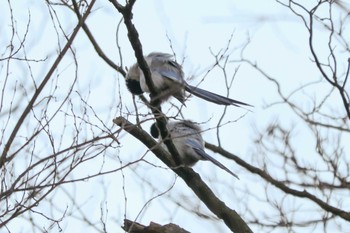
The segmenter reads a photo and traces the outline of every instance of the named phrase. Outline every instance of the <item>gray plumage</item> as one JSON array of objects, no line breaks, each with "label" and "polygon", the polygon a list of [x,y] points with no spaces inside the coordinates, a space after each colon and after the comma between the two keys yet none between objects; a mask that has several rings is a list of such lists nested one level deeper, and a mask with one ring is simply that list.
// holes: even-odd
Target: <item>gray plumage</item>
[{"label": "gray plumage", "polygon": [[[180,156],[182,164],[186,166],[192,166],[200,160],[208,160],[237,178],[239,177],[222,164],[204,151],[204,141],[201,135],[201,130],[199,126],[193,122],[186,120],[181,121],[168,121],[167,126],[166,126],[172,140]],[[151,127],[151,135],[156,138],[159,138],[159,132],[155,123]],[[162,145],[166,150],[167,148],[163,143]]]},{"label": "gray plumage", "polygon": [[[174,61],[172,55],[158,52],[154,52],[146,56],[145,59],[150,69],[154,85],[159,96],[157,96],[162,102],[166,101],[169,97],[173,96],[183,104],[184,104],[186,98],[185,95],[185,91],[203,99],[220,105],[232,105],[237,107],[241,106],[252,106],[246,103],[228,98],[190,85],[184,80],[184,74],[181,65]],[[139,95],[145,92],[150,92],[145,80],[144,75],[137,63],[129,68],[126,80],[126,84],[129,90],[134,94]]]}]

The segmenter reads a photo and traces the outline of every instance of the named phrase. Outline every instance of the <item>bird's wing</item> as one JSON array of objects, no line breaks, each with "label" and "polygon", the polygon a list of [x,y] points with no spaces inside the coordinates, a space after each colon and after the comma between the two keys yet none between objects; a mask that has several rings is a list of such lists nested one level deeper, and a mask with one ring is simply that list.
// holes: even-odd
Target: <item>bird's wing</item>
[{"label": "bird's wing", "polygon": [[150,68],[152,72],[156,72],[160,74],[160,75],[164,77],[172,80],[176,82],[183,83],[184,81],[183,76],[184,76],[181,65],[177,63],[178,62],[172,60],[173,55],[159,53],[155,53],[153,54],[148,56],[151,60]]},{"label": "bird's wing", "polygon": [[232,105],[237,107],[241,107],[240,105],[253,107],[252,105],[239,101],[222,96],[205,90],[197,87],[192,86],[186,83],[185,86],[185,90],[196,96],[206,100],[220,105]]},{"label": "bird's wing", "polygon": [[186,141],[187,145],[191,146],[194,151],[201,157],[204,159],[202,160],[208,160],[210,161],[222,169],[226,171],[238,179],[239,179],[237,175],[231,171],[221,163],[217,160],[215,159],[204,151],[203,147],[198,141],[189,139]]},{"label": "bird's wing", "polygon": [[172,80],[176,82],[183,83],[183,79],[181,75],[178,71],[177,71],[172,68],[162,67],[156,70],[156,71],[164,77]]},{"label": "bird's wing", "polygon": [[172,59],[173,57],[173,55],[171,54],[160,52],[153,52],[148,55],[146,56],[153,59],[154,58],[166,60]]}]

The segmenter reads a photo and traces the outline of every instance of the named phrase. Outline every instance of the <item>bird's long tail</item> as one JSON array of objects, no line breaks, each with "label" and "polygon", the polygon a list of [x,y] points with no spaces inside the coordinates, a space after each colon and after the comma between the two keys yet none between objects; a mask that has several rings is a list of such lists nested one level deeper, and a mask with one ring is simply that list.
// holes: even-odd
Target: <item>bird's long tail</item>
[{"label": "bird's long tail", "polygon": [[205,152],[204,150],[197,148],[193,148],[196,152],[199,155],[204,159],[202,160],[206,160],[210,161],[222,169],[226,171],[238,179],[240,178],[234,173],[230,170],[217,160],[212,157]]},{"label": "bird's long tail", "polygon": [[222,96],[199,88],[194,86],[192,86],[186,83],[185,86],[185,90],[196,96],[208,101],[214,103],[221,105],[232,105],[237,107],[246,106],[253,107],[252,105],[239,101]]}]

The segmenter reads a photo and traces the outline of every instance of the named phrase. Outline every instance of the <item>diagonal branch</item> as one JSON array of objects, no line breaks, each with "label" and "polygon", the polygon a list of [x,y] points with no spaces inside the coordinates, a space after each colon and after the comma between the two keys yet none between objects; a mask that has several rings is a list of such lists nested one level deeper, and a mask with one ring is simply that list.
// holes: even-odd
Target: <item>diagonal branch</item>
[{"label": "diagonal branch", "polygon": [[[139,35],[135,27],[132,22],[132,8],[135,1],[129,1],[129,3],[124,6],[120,5],[116,0],[110,0],[115,7],[123,16],[125,25],[127,26],[129,40],[134,50],[137,62],[145,77],[146,83],[150,91],[151,96],[158,96],[158,94],[153,83],[150,70],[147,63],[144,58],[142,50],[142,45],[139,39]],[[179,155],[173,143],[170,139],[166,126],[167,119],[161,111],[159,98],[153,99],[151,97],[151,105],[150,107],[155,117],[162,138],[169,151],[171,152],[177,165],[181,165],[181,160]]]},{"label": "diagonal branch", "polygon": [[174,168],[174,164],[170,158],[170,155],[146,132],[122,117],[118,117],[112,121],[119,126],[139,140],[146,146],[163,162],[185,181],[186,183],[203,203],[207,206],[209,210],[213,212],[216,216],[224,221],[227,226],[232,232],[247,233],[251,233],[252,231],[249,227],[244,221],[238,214],[235,210],[231,209],[215,195],[211,189],[204,183],[199,175],[190,168],[186,167],[180,167]]},{"label": "diagonal branch", "polygon": [[212,144],[206,142],[205,147],[211,150],[235,161],[235,162],[251,172],[258,175],[264,179],[264,180],[273,185],[284,192],[301,198],[306,198],[312,201],[318,205],[324,210],[340,217],[347,221],[350,221],[350,213],[330,205],[326,202],[323,201],[305,190],[304,191],[300,191],[290,188],[283,183],[275,179],[268,174],[264,171],[256,167],[251,165],[243,160],[237,156],[227,151],[222,148]]},{"label": "diagonal branch", "polygon": [[[122,67],[117,65],[111,60],[107,57],[98,44],[87,25],[85,22],[86,21],[82,21],[82,27],[91,43],[93,46],[98,55],[109,65],[114,69],[123,75],[124,78],[126,76],[126,72],[125,71]],[[71,1],[73,2],[74,11],[81,22],[82,18],[82,17],[80,14],[77,2],[76,1],[76,0]]]},{"label": "diagonal branch", "polygon": [[115,0],[110,0],[110,1],[115,7],[123,16],[124,20],[124,23],[127,29],[128,33],[129,40],[131,44],[137,59],[137,62],[145,77],[146,83],[149,89],[151,94],[156,94],[156,90],[153,82],[151,78],[151,72],[144,58],[142,49],[142,45],[139,39],[139,35],[132,21],[133,16],[132,12],[132,8],[135,1],[129,1],[129,3],[124,6],[120,4]]}]

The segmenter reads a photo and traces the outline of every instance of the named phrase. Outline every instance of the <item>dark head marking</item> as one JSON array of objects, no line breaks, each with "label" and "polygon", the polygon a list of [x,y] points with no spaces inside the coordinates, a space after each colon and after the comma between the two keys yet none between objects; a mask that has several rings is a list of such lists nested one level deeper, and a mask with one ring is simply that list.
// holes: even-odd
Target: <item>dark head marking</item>
[{"label": "dark head marking", "polygon": [[140,83],[138,80],[131,79],[127,79],[126,81],[126,85],[128,89],[131,93],[135,95],[139,95],[143,94],[143,92],[141,88]]},{"label": "dark head marking", "polygon": [[150,134],[151,134],[153,138],[159,138],[159,129],[157,127],[156,123],[153,123],[150,128]]}]

